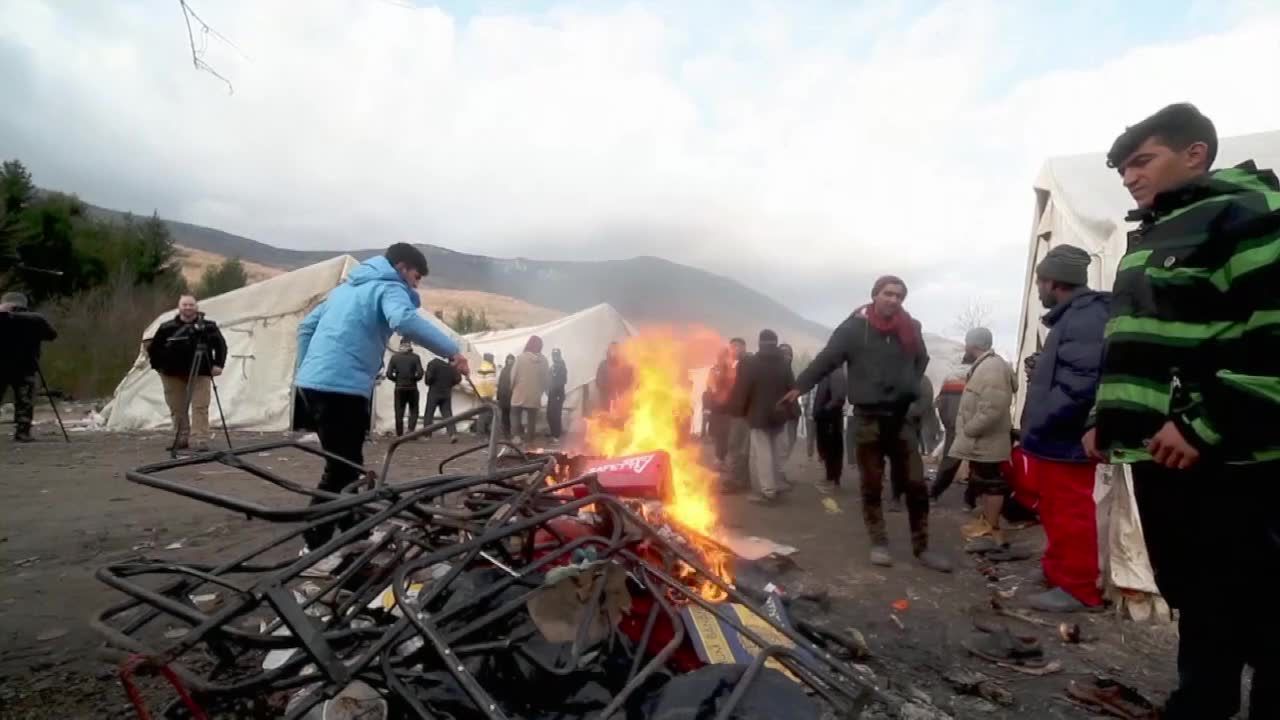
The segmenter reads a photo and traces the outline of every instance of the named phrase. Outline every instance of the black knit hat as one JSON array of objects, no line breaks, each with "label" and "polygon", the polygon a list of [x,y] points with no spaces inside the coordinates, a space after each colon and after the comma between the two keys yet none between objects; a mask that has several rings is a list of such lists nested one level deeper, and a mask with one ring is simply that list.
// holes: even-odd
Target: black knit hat
[{"label": "black knit hat", "polygon": [[1059,245],[1050,249],[1036,268],[1037,276],[1044,279],[1051,280],[1074,286],[1083,286],[1088,284],[1088,276],[1087,269],[1091,262],[1091,257],[1085,250],[1071,245]]}]

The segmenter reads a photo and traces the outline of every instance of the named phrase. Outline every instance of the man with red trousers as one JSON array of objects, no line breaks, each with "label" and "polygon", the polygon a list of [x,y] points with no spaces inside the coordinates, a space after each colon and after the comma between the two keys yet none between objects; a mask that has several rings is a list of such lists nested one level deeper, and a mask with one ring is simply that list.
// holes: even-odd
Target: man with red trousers
[{"label": "man with red trousers", "polygon": [[1034,608],[1051,612],[1074,612],[1101,605],[1095,504],[1093,498],[1096,463],[1088,457],[1080,440],[1097,394],[1104,348],[1104,333],[1109,314],[1110,294],[1088,289],[1087,272],[1091,257],[1086,251],[1068,244],[1053,247],[1037,267],[1037,287],[1042,304],[1048,309],[1042,320],[1050,331],[1031,372],[1022,423],[1021,442],[1031,480],[1041,494],[1038,510],[1048,539],[1042,566],[1047,590],[1029,598]]}]

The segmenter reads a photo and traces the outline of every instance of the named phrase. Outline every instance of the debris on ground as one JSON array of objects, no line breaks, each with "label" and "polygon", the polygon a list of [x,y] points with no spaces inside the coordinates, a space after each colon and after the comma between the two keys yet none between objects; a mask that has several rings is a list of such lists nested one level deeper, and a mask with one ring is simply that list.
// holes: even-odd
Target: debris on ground
[{"label": "debris on ground", "polygon": [[1065,690],[1066,695],[1069,700],[1090,710],[1126,720],[1153,720],[1158,717],[1155,705],[1134,689],[1109,678],[1096,678],[1090,682],[1072,681]]},{"label": "debris on ground", "polygon": [[983,673],[963,668],[954,668],[943,676],[945,681],[958,693],[982,698],[1000,705],[1009,706],[1013,705],[1015,698],[1011,692]]},{"label": "debris on ground", "polygon": [[[717,717],[856,718],[873,709],[877,716],[939,720],[950,716],[922,694],[904,696],[858,661],[870,655],[861,632],[824,625],[822,593],[791,594],[775,583],[733,576],[734,554],[715,539],[682,527],[664,513],[661,496],[613,494],[597,471],[582,471],[582,458],[561,453],[509,453],[505,459],[489,454],[485,471],[471,474],[448,471],[449,461],[487,450],[483,445],[441,462],[437,475],[387,482],[395,445],[377,476],[360,468],[361,479],[338,494],[297,485],[252,462],[261,453],[323,455],[311,444],[281,441],[159,463],[128,472],[128,480],[246,516],[279,532],[203,564],[134,558],[102,567],[96,577],[126,597],[93,618],[140,718],[148,715],[148,705],[167,703],[166,718],[250,714],[257,717],[510,718],[656,717],[714,706]],[[207,484],[174,479],[175,472],[220,465],[288,492],[291,500],[272,506],[217,492]],[[158,672],[168,684],[148,696],[139,690],[134,675]],[[297,554],[304,535],[314,550]]]}]

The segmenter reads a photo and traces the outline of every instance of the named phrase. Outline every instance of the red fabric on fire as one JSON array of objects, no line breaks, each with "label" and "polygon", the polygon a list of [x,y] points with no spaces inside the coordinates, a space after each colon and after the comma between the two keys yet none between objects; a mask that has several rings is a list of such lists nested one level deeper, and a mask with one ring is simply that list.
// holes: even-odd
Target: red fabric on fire
[{"label": "red fabric on fire", "polygon": [[1097,465],[1090,463],[1062,463],[1027,455],[1028,470],[1040,490],[1039,514],[1046,533],[1047,544],[1042,563],[1046,580],[1052,586],[1059,587],[1086,605],[1095,606],[1102,604],[1102,596],[1098,586],[1099,576],[1096,506],[1093,497]]}]

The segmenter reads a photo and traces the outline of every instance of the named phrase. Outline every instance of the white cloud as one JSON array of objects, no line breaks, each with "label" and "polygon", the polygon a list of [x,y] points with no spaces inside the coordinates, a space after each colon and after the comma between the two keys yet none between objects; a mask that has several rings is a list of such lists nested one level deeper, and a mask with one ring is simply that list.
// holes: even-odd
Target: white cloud
[{"label": "white cloud", "polygon": [[472,252],[566,259],[660,255],[737,277],[828,323],[863,299],[871,276],[896,271],[912,284],[911,308],[930,328],[948,331],[954,307],[977,295],[999,308],[998,334],[1011,338],[1022,285],[1033,176],[1046,155],[1101,150],[1122,127],[1169,101],[1191,99],[1217,120],[1224,136],[1280,126],[1280,99],[1250,75],[1280,65],[1280,13],[1267,5],[1240,4],[1234,29],[1163,46],[1100,47],[1096,62],[993,88],[993,76],[1013,74],[1029,51],[1022,30],[1036,19],[995,2],[946,1],[912,20],[900,2],[879,3],[827,19],[818,41],[787,5],[761,3],[707,28],[690,28],[666,6],[563,7],[539,14],[478,15],[464,22],[438,9],[409,10],[373,0],[315,0],[306,4],[245,1],[196,4],[203,16],[251,59],[210,38],[207,60],[235,83],[235,95],[192,69],[181,15],[170,1],[131,5],[8,3],[0,10],[0,73],[32,91],[0,119],[0,154],[23,157],[45,185],[74,190],[100,204],[160,213],[292,247],[376,246],[395,240],[425,241]]}]

